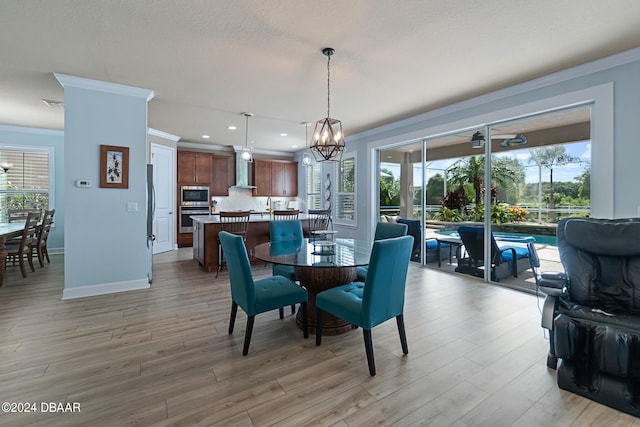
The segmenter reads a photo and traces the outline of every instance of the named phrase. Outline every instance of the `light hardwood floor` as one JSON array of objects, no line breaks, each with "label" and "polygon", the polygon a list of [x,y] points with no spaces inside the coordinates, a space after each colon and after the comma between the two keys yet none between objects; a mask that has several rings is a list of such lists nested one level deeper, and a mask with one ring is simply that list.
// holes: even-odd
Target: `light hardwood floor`
[{"label": "light hardwood floor", "polygon": [[[0,426],[186,425],[255,426],[331,425],[336,426],[406,425],[461,426],[640,426],[640,420],[557,388],[554,371],[546,369],[547,342],[540,326],[539,303],[535,296],[483,283],[474,279],[411,266],[407,283],[405,317],[410,354],[403,357],[394,320],[373,329],[373,337],[378,376],[369,377],[361,331],[356,330],[341,336],[324,336],[322,347],[315,347],[313,335],[305,341],[290,314],[280,321],[277,311],[257,316],[249,355],[241,356],[246,316],[239,310],[234,336],[226,334],[231,303],[227,271],[219,275],[203,272],[191,258],[190,248],[154,256],[154,279],[151,289],[61,302],[63,283],[63,256],[54,255],[51,263],[22,279],[18,268],[7,269],[5,286],[0,289],[0,401],[37,403],[38,414],[0,413]],[[80,413],[40,413],[42,402],[80,403]],[[255,278],[270,274],[270,267],[256,266]]]}]

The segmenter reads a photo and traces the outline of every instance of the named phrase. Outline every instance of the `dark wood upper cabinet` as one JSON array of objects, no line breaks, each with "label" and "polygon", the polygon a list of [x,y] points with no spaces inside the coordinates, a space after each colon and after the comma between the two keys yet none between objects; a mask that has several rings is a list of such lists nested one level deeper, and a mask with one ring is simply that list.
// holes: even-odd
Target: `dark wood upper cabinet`
[{"label": "dark wood upper cabinet", "polygon": [[231,157],[213,156],[211,158],[211,163],[212,177],[210,187],[210,192],[212,196],[229,196],[229,175],[231,167]]},{"label": "dark wood upper cabinet", "polygon": [[209,184],[211,181],[211,155],[199,153],[178,151],[178,166],[177,171],[178,183],[182,185],[196,185]]},{"label": "dark wood upper cabinet", "polygon": [[253,196],[278,196],[293,197],[297,196],[298,192],[297,177],[298,179],[297,162],[273,161],[255,159],[253,163],[253,168],[254,184],[257,188],[253,192]]},{"label": "dark wood upper cabinet", "polygon": [[271,196],[271,184],[272,162],[258,159],[254,159],[253,164],[253,183],[256,187],[253,191],[254,196]]}]

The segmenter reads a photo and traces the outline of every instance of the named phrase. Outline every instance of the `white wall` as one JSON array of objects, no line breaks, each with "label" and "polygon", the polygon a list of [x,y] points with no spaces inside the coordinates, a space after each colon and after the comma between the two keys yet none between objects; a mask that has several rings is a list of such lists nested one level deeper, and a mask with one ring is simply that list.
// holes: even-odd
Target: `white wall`
[{"label": "white wall", "polygon": [[[592,102],[594,106],[592,121],[592,216],[616,218],[620,217],[637,216],[640,211],[640,193],[637,189],[637,184],[640,180],[640,148],[638,118],[640,110],[640,49],[633,50],[479,97],[455,104],[353,136],[347,139],[347,151],[357,150],[358,223],[357,228],[337,226],[344,237],[370,238],[378,214],[373,211],[377,194],[375,183],[376,174],[373,155],[375,149],[431,136],[440,133],[506,119],[527,113],[531,113],[567,103]],[[302,181],[300,189],[306,189]]]},{"label": "white wall", "polygon": [[[64,87],[65,117],[65,160],[64,189],[66,195],[65,212],[65,287],[62,299],[79,297],[148,287],[146,267],[147,248],[146,243],[146,175],[147,153],[147,102],[153,96],[151,91],[55,74]],[[129,147],[129,185],[127,189],[99,188],[99,165],[100,145],[109,145]],[[87,179],[93,182],[92,188],[79,188],[75,186],[76,179]],[[127,211],[127,203],[137,203],[137,211]]]}]

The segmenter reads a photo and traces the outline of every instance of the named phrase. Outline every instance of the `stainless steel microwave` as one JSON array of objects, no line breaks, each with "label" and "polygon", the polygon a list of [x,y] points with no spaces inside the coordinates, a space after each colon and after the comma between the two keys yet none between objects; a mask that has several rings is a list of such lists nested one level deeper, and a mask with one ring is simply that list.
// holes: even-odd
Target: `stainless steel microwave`
[{"label": "stainless steel microwave", "polygon": [[181,186],[181,206],[209,206],[209,186]]}]

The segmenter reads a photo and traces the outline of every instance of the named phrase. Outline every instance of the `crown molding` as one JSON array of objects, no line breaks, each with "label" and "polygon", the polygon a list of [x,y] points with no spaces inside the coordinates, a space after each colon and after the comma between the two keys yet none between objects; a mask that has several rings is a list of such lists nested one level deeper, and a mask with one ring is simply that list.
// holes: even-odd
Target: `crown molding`
[{"label": "crown molding", "polygon": [[148,103],[154,96],[154,91],[152,90],[123,85],[73,76],[57,73],[53,74],[63,87],[74,87],[91,90],[141,98],[145,98]]},{"label": "crown molding", "polygon": [[157,130],[153,128],[148,128],[148,134],[154,136],[165,139],[175,142],[179,141],[180,137],[172,134]]},{"label": "crown molding", "polygon": [[47,129],[41,128],[35,128],[18,126],[10,125],[0,125],[0,131],[5,132],[9,132],[24,133],[41,135],[50,136],[64,136],[64,131],[62,130]]}]

